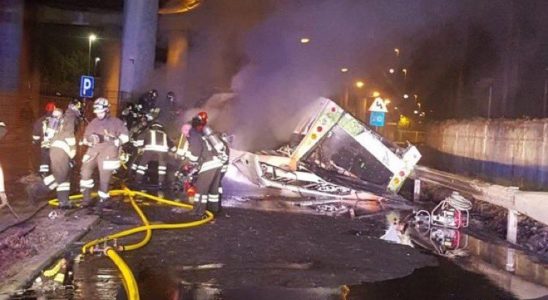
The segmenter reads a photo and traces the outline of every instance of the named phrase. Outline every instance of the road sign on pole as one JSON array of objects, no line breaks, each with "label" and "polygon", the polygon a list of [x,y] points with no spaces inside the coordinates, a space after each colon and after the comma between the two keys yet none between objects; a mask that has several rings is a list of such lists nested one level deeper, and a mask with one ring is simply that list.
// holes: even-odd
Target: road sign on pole
[{"label": "road sign on pole", "polygon": [[89,98],[93,97],[94,89],[94,78],[93,76],[89,76],[83,75],[82,77],[81,75],[80,88],[80,97]]},{"label": "road sign on pole", "polygon": [[385,122],[385,112],[373,111],[372,111],[370,115],[370,125],[373,126],[380,127],[384,126]]},{"label": "road sign on pole", "polygon": [[387,107],[385,102],[382,98],[378,97],[377,97],[372,104],[369,109],[369,111],[374,112],[381,112],[385,113],[388,112]]}]

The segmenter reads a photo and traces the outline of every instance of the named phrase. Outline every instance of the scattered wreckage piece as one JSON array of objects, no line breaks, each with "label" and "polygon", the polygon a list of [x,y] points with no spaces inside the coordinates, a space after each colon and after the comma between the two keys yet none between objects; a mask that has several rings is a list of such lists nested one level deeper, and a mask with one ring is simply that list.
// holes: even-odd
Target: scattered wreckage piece
[{"label": "scattered wreckage piece", "polygon": [[302,167],[299,171],[292,171],[288,169],[289,157],[264,155],[260,155],[248,152],[243,152],[239,151],[236,155],[233,150],[236,157],[232,163],[250,182],[260,187],[267,187],[279,189],[281,197],[304,197],[348,199],[358,199],[379,201],[382,197],[369,192],[356,190],[340,185],[329,182]]}]

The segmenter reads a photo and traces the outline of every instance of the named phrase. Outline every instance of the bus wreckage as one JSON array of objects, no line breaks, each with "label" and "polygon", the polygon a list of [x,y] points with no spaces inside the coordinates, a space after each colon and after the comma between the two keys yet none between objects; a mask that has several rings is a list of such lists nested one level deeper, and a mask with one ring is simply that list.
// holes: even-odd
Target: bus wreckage
[{"label": "bus wreckage", "polygon": [[411,145],[406,148],[402,148],[389,141],[355,118],[331,100],[324,98],[320,98],[297,128],[290,144],[275,151],[263,151],[259,153],[244,152],[235,150],[231,153],[233,166],[253,184],[262,188],[271,188],[277,190],[279,195],[285,197],[306,197],[318,199],[359,200],[379,200],[383,198],[395,198],[403,183],[410,175],[421,156],[416,147]]}]

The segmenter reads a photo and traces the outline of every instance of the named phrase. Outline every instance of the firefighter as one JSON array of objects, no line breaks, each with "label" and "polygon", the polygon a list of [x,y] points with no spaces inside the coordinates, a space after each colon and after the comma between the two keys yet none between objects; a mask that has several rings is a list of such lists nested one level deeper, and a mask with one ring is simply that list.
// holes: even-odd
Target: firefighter
[{"label": "firefighter", "polygon": [[83,194],[83,198],[82,207],[89,207],[93,205],[91,194],[91,190],[95,185],[92,175],[95,168],[98,168],[100,184],[99,185],[98,194],[100,201],[97,210],[100,214],[104,206],[108,204],[109,197],[109,184],[113,171],[120,167],[120,146],[129,141],[128,130],[120,119],[109,115],[109,101],[105,98],[100,97],[95,100],[93,106],[93,111],[96,116],[88,125],[85,130],[83,143],[89,146],[82,160],[80,187]]},{"label": "firefighter", "polygon": [[159,116],[160,110],[157,106],[156,108],[156,103],[158,96],[158,91],[154,89],[152,89],[140,97],[138,104],[141,105],[143,113],[147,118],[148,121],[152,121],[157,119]]},{"label": "firefighter", "polygon": [[148,170],[150,163],[154,161],[158,163],[157,171],[159,188],[165,188],[164,184],[167,171],[167,157],[170,146],[170,142],[164,129],[160,123],[155,122],[140,134],[135,141],[135,145],[138,147],[142,146],[142,155],[134,163],[132,169],[136,170],[136,179],[137,183],[143,183],[143,179]]},{"label": "firefighter", "polygon": [[195,164],[189,161],[189,160],[186,156],[189,146],[188,141],[190,130],[192,127],[190,123],[185,123],[181,128],[179,140],[175,141],[175,145],[170,150],[168,158],[168,170],[175,170],[175,172],[168,172],[168,180],[171,184],[171,191],[174,192],[170,197],[179,198],[178,192],[185,191],[185,185],[192,181],[192,174],[188,173],[194,170]]},{"label": "firefighter", "polygon": [[133,103],[128,103],[126,107],[121,113],[121,117],[124,122],[130,131],[140,119],[143,114],[144,116],[142,105]]},{"label": "firefighter", "polygon": [[40,161],[38,173],[40,174],[42,178],[46,177],[50,171],[50,157],[49,159],[50,141],[52,136],[56,129],[54,127],[58,125],[56,120],[51,118],[51,116],[56,107],[53,102],[48,102],[45,107],[45,114],[36,121],[33,126],[33,132],[32,134],[33,144],[40,146]]},{"label": "firefighter", "polygon": [[206,208],[214,213],[220,212],[221,207],[219,191],[222,191],[221,183],[222,175],[222,168],[228,159],[228,149],[225,149],[221,142],[216,139],[210,128],[206,126],[208,117],[206,112],[200,112],[197,116],[192,119],[192,128],[188,139],[189,147],[185,155],[192,163],[196,164],[198,170],[195,185],[197,191],[195,197],[195,214],[202,215]]},{"label": "firefighter", "polygon": [[64,114],[58,131],[52,139],[50,150],[50,157],[52,170],[52,174],[44,179],[44,183],[48,184],[45,179],[53,180],[56,184],[57,198],[59,201],[59,208],[64,209],[72,208],[69,198],[70,190],[70,177],[72,169],[72,165],[71,160],[76,156],[76,142],[75,133],[78,120],[80,116],[82,104],[78,99],[73,99]]},{"label": "firefighter", "polygon": [[51,143],[49,153],[50,157],[52,173],[44,177],[41,181],[30,184],[27,188],[27,192],[30,199],[34,201],[47,195],[51,191],[55,189],[57,192],[57,197],[59,201],[59,208],[64,209],[68,209],[72,207],[69,201],[70,188],[71,160],[76,156],[76,148],[75,129],[80,113],[81,103],[76,99],[71,102],[64,114],[59,108],[55,108],[51,117],[59,120],[58,125],[50,140]]}]

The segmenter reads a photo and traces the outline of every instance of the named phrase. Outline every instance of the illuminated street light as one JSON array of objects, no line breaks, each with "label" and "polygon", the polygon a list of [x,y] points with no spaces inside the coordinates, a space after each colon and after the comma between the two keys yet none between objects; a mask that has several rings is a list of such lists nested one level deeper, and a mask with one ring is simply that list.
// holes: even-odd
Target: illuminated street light
[{"label": "illuminated street light", "polygon": [[95,57],[94,63],[93,74],[95,77],[97,65],[101,60],[100,57]]},{"label": "illuminated street light", "polygon": [[404,74],[404,79],[406,79],[407,73],[407,69],[403,68],[405,69],[402,69],[402,71]]},{"label": "illuminated street light", "polygon": [[342,68],[339,70],[343,73],[349,72],[347,71],[350,69],[347,68]]},{"label": "illuminated street light", "polygon": [[308,38],[301,38],[300,41],[302,44],[306,44],[310,42],[310,39]]},{"label": "illuminated street light", "polygon": [[393,108],[396,110],[400,109],[396,106],[396,107]]},{"label": "illuminated street light", "polygon": [[376,97],[375,98],[380,96],[380,92],[376,91],[375,90],[372,94],[372,97]]},{"label": "illuminated street light", "polygon": [[397,48],[395,48],[394,51],[396,54],[396,56],[399,56],[400,52],[401,51]]},{"label": "illuminated street light", "polygon": [[389,71],[390,74],[394,74],[395,70],[392,68],[390,68]]},{"label": "illuminated street light", "polygon": [[364,85],[365,85],[363,81],[359,80],[355,82],[355,86],[358,88],[360,88],[360,89],[364,87]]},{"label": "illuminated street light", "polygon": [[391,103],[391,100],[389,99],[384,99],[385,106],[386,105],[387,105]]},{"label": "illuminated street light", "polygon": [[414,114],[418,114],[419,113],[418,110],[414,110]]},{"label": "illuminated street light", "polygon": [[403,97],[404,99],[408,99],[409,97],[409,95],[408,94],[404,94]]},{"label": "illuminated street light", "polygon": [[94,34],[90,34],[88,37],[89,42],[88,53],[88,67],[87,74],[90,75],[91,63],[91,52],[92,44],[97,38],[98,37]]}]

